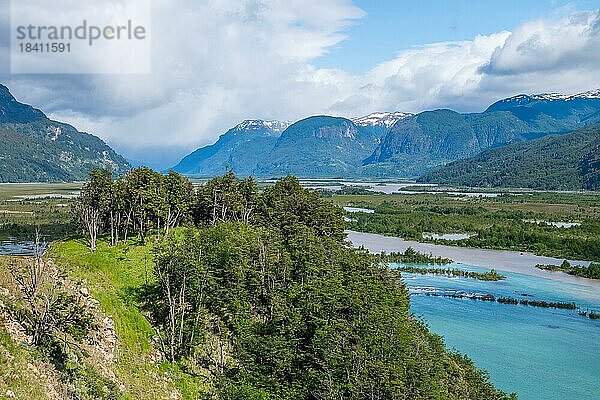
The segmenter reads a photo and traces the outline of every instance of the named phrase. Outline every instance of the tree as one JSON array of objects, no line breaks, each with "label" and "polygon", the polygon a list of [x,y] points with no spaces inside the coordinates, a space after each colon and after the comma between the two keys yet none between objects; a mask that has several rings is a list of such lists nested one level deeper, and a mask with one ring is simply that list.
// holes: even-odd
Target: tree
[{"label": "tree", "polygon": [[174,172],[164,176],[146,167],[133,170],[113,181],[109,171],[100,169],[92,171],[89,181],[85,185],[75,207],[76,216],[81,226],[90,238],[90,248],[95,251],[98,234],[110,232],[111,246],[117,246],[122,234],[126,242],[131,231],[137,233],[140,241],[143,243],[147,234],[151,229],[162,230],[167,237],[170,229],[177,226],[190,217],[192,207],[194,203],[194,189],[192,183],[186,178]]},{"label": "tree", "polygon": [[440,337],[431,334],[409,311],[409,297],[399,272],[383,265],[365,251],[350,249],[346,246],[342,213],[337,207],[302,188],[296,177],[286,177],[257,195],[253,181],[242,181],[230,173],[199,187],[195,215],[198,226],[181,231],[164,240],[155,250],[155,272],[157,282],[150,305],[165,353],[170,360],[183,360],[197,368],[210,371],[219,385],[219,398],[344,399],[446,398],[451,399],[505,399],[468,359],[447,352]]},{"label": "tree", "polygon": [[340,241],[346,237],[344,232],[343,211],[328,201],[320,198],[317,194],[303,188],[297,178],[289,176],[280,180],[274,185],[265,189],[260,198],[257,213],[257,217],[261,225],[269,227],[276,227],[286,232],[292,231],[296,225],[300,224],[312,230],[317,234],[326,237],[330,237]]},{"label": "tree", "polygon": [[112,182],[110,193],[108,216],[109,220],[108,224],[110,228],[111,242],[111,246],[115,246],[119,243],[121,231],[124,231],[125,236],[125,240],[127,240],[127,230],[130,218],[131,203],[127,192],[127,188],[124,179],[120,178]]},{"label": "tree", "polygon": [[134,231],[136,231],[141,242],[143,243],[148,232],[153,226],[160,230],[161,217],[164,213],[164,188],[162,184],[163,176],[160,174],[146,167],[142,167],[131,170],[125,177],[127,194],[130,202],[130,213]]},{"label": "tree", "polygon": [[97,168],[90,172],[90,179],[84,186],[78,199],[75,204],[75,211],[77,220],[89,237],[89,245],[91,250],[95,252],[97,245],[97,238],[100,230],[104,215],[110,207],[110,200],[112,188],[112,179],[111,172],[105,169]]},{"label": "tree", "polygon": [[173,171],[169,171],[167,175],[163,180],[166,210],[164,217],[164,236],[167,237],[170,229],[179,225],[181,221],[187,218],[193,205],[194,195],[194,191],[192,183],[186,178],[179,174]]},{"label": "tree", "polygon": [[234,221],[249,221],[255,211],[258,193],[258,189],[255,181],[251,177],[240,181],[230,170],[225,176],[213,178],[198,189],[196,197],[196,204],[194,212],[194,217],[197,224],[208,224],[213,225],[219,222]]}]

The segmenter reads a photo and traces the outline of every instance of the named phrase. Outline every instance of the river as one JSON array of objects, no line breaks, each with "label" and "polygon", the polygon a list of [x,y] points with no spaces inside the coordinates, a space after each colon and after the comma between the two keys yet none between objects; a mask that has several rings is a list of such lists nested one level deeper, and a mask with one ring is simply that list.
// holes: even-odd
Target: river
[{"label": "river", "polygon": [[363,246],[374,252],[404,251],[408,246],[425,253],[451,258],[459,262],[448,267],[480,272],[494,268],[506,276],[506,280],[494,282],[480,281],[474,279],[403,273],[403,277],[411,294],[411,311],[424,319],[432,331],[443,336],[448,347],[468,355],[481,368],[489,371],[491,379],[501,390],[518,393],[520,400],[571,400],[598,400],[600,396],[598,387],[600,366],[600,320],[592,320],[579,314],[576,310],[562,310],[466,299],[430,296],[425,293],[490,294],[496,296],[562,302],[574,302],[583,310],[600,311],[600,285],[598,281],[578,278],[566,274],[537,270],[536,264],[563,261],[526,253],[475,249],[421,243],[371,234],[347,232],[354,246]]}]

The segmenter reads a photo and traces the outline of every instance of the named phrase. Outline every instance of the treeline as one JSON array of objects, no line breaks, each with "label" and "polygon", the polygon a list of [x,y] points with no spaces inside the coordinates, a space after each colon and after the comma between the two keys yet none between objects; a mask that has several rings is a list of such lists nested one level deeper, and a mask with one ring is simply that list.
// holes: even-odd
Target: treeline
[{"label": "treeline", "polygon": [[440,265],[450,264],[454,261],[450,259],[441,257],[435,257],[429,253],[429,255],[417,252],[411,246],[403,252],[393,252],[387,253],[385,252],[374,254],[375,259],[380,262],[391,263],[404,263],[427,264],[442,264]]},{"label": "treeline", "polygon": [[[146,288],[143,295],[157,333],[159,345],[167,359],[207,378],[216,392],[211,398],[232,399],[431,399],[504,399],[510,397],[496,391],[490,381],[466,357],[446,351],[441,338],[428,332],[427,327],[409,312],[409,296],[398,272],[376,261],[364,251],[346,247],[342,210],[301,187],[297,179],[288,176],[260,193],[251,180],[240,180],[229,174],[209,181],[195,190],[189,214],[189,227],[174,230],[154,248],[155,283]],[[153,227],[164,231],[164,211]]]},{"label": "treeline", "polygon": [[419,294],[432,297],[442,297],[460,299],[467,299],[493,302],[497,302],[501,304],[518,305],[545,308],[550,308],[570,310],[578,310],[579,316],[587,317],[593,320],[600,319],[600,313],[593,311],[583,310],[578,307],[576,303],[570,302],[556,302],[537,300],[518,299],[509,297],[497,297],[491,294],[450,293],[437,293],[428,292]]},{"label": "treeline", "polygon": [[457,293],[433,293],[427,292],[422,295],[437,297],[462,298],[485,301],[496,302],[503,304],[520,305],[544,308],[551,308],[572,310],[576,310],[580,308],[575,303],[569,302],[551,302],[539,300],[535,300],[519,299],[507,297],[496,297],[491,294],[479,294]]},{"label": "treeline", "polygon": [[503,297],[501,297],[496,300],[500,303],[507,304],[518,304],[528,306],[547,308],[551,308],[564,309],[574,310],[578,308],[575,303],[565,302],[551,302],[536,300],[519,299]]},{"label": "treeline", "polygon": [[111,172],[105,169],[96,169],[91,172],[89,181],[85,184],[75,204],[75,218],[81,228],[89,238],[90,248],[95,251],[98,234],[109,234],[111,247],[122,241],[126,241],[134,234],[143,243],[148,233],[152,230],[159,232],[166,238],[171,230],[183,224],[200,224],[208,221],[213,224],[219,221],[233,220],[247,222],[255,212],[258,186],[252,178],[238,180],[231,172],[222,177],[214,179],[196,190],[189,179],[173,171],[164,175],[142,166],[113,180]]},{"label": "treeline", "polygon": [[600,313],[592,311],[583,311],[583,310],[579,312],[579,315],[586,317],[588,317],[593,320],[600,319]]},{"label": "treeline", "polygon": [[591,279],[600,279],[600,263],[591,263],[588,267],[580,266],[572,266],[566,259],[560,266],[552,265],[541,265],[543,264],[536,265],[537,268],[545,270],[565,272],[565,273],[576,276]]},{"label": "treeline", "polygon": [[419,274],[430,274],[451,277],[462,277],[471,278],[484,281],[497,281],[504,280],[506,277],[498,273],[493,269],[489,271],[481,273],[479,272],[467,271],[455,268],[429,268],[410,266],[400,266],[396,268],[403,272]]}]

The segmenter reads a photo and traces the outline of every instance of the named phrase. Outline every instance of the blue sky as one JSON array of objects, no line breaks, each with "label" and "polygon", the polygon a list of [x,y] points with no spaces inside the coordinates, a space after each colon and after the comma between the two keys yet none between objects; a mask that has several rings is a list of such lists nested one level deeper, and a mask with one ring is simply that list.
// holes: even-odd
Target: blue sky
[{"label": "blue sky", "polygon": [[525,22],[540,18],[553,18],[577,11],[592,10],[600,8],[600,1],[536,0],[441,0],[416,1],[384,0],[357,0],[353,3],[366,12],[366,16],[356,21],[345,32],[348,39],[329,49],[329,53],[314,61],[314,65],[323,68],[340,68],[353,73],[363,73],[378,64],[393,58],[397,52],[416,46],[438,42],[470,40],[479,35],[487,35],[505,30],[512,30]]}]

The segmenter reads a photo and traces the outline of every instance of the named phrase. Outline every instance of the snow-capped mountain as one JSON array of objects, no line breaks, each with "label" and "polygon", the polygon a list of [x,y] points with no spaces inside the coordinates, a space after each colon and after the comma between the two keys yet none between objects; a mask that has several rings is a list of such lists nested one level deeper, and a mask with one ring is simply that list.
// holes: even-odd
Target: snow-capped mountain
[{"label": "snow-capped mountain", "polygon": [[600,89],[598,89],[576,94],[571,95],[558,93],[552,92],[554,93],[533,94],[533,95],[522,94],[511,97],[499,101],[495,104],[502,103],[517,103],[515,104],[523,103],[527,103],[533,100],[542,101],[568,101],[580,99],[600,99]]},{"label": "snow-capped mountain", "polygon": [[257,119],[254,120],[245,120],[233,128],[232,127],[232,131],[237,132],[257,131],[267,129],[275,133],[281,133],[292,123],[284,121],[276,121],[272,120],[268,121]]},{"label": "snow-capped mountain", "polygon": [[350,119],[358,126],[376,126],[390,128],[398,121],[408,117],[413,114],[401,112],[375,112],[377,113],[372,113],[366,116]]},{"label": "snow-capped mountain", "polygon": [[593,90],[578,94],[573,96],[573,97],[591,99],[599,99],[600,97],[600,89],[596,89],[594,90]]},{"label": "snow-capped mountain", "polygon": [[595,90],[589,91],[577,94],[569,95],[558,93],[553,93],[537,94],[529,96],[531,99],[552,101],[557,100],[564,100],[566,101],[578,99],[600,99],[600,89]]},{"label": "snow-capped mountain", "polygon": [[548,135],[571,132],[584,126],[600,123],[600,89],[573,95],[565,95],[554,93],[515,96],[497,101],[484,112],[462,114],[446,109],[427,111],[415,115],[402,112],[377,112],[365,116],[348,119],[323,115],[306,118],[293,124],[278,121],[246,120],[219,137],[217,143],[200,148],[185,158],[173,169],[184,174],[208,176],[218,175],[229,169],[241,175],[280,176],[289,173],[304,177],[359,176],[373,176],[416,177],[455,160],[473,156],[483,151],[517,141],[527,141]]},{"label": "snow-capped mountain", "polygon": [[221,135],[215,143],[200,148],[182,159],[178,165],[174,166],[173,170],[184,174],[193,175],[210,176],[222,174],[229,168],[242,175],[248,175],[273,147],[282,133],[290,124],[289,122],[275,121],[266,121],[258,119],[249,119],[242,122]]}]

